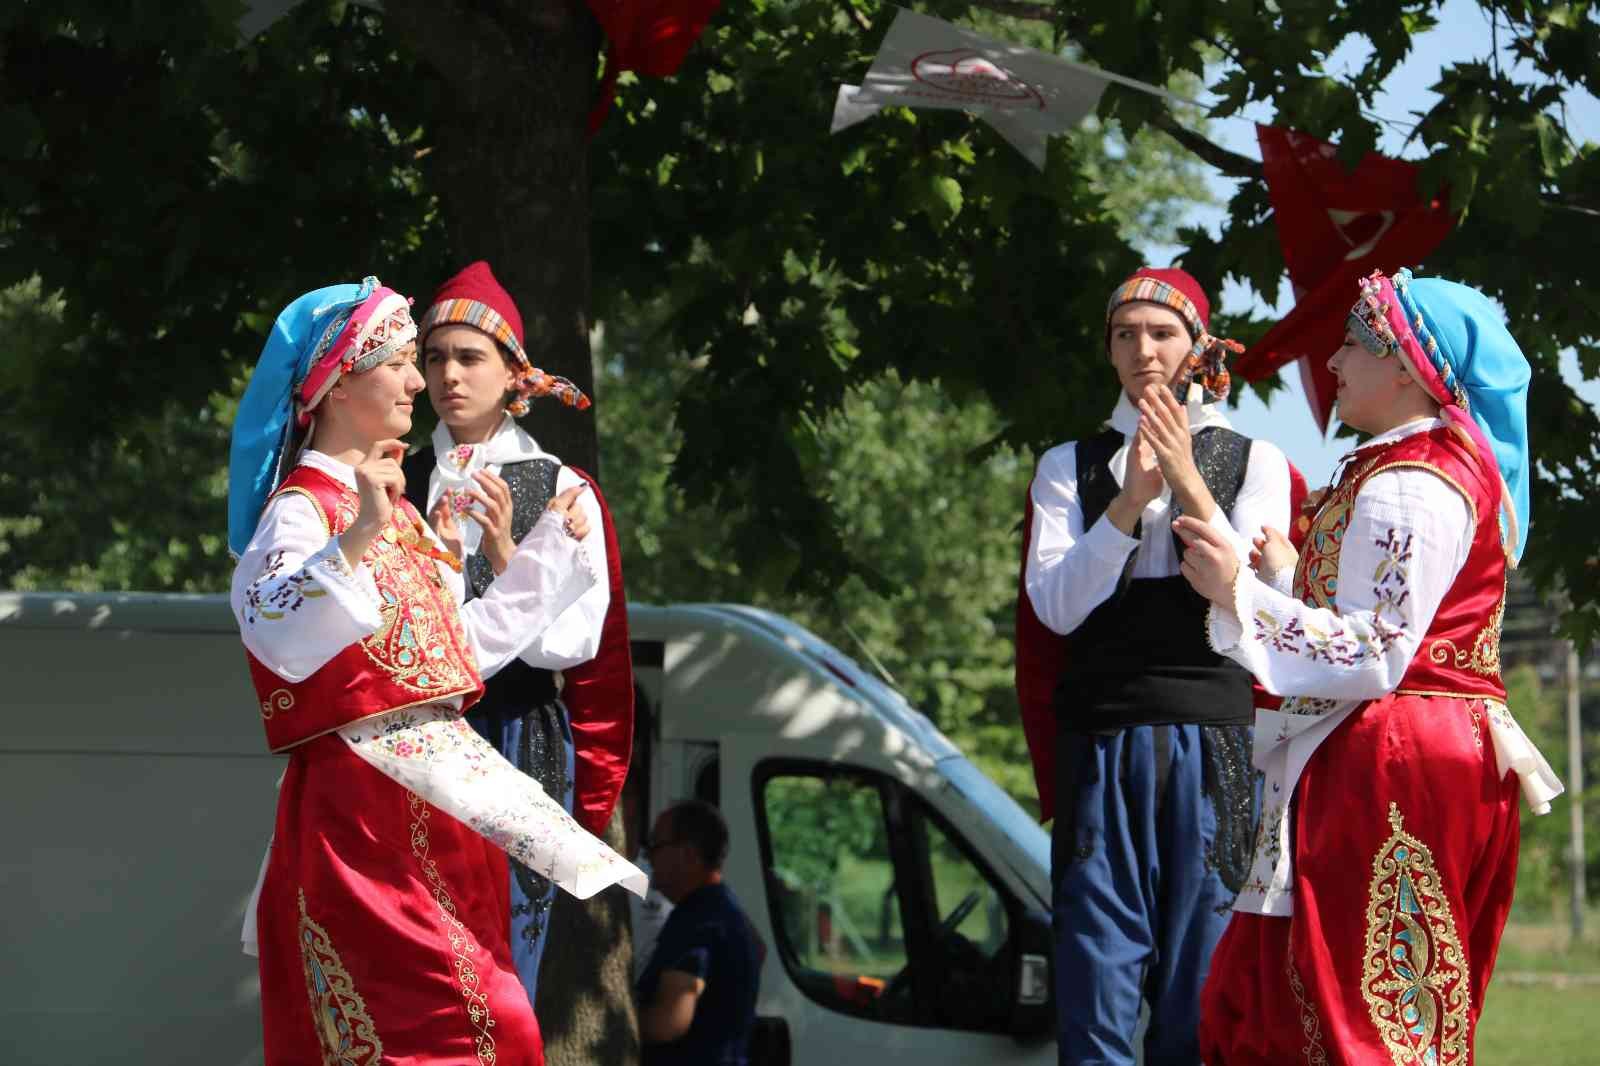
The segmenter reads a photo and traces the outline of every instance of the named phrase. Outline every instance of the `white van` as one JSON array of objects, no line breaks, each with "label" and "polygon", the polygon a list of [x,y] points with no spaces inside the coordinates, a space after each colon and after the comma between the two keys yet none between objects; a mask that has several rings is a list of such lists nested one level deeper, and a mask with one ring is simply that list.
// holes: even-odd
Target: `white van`
[{"label": "white van", "polygon": [[[767,947],[759,1005],[764,1061],[821,1066],[864,1066],[888,1056],[924,1065],[1054,1063],[1047,834],[897,693],[799,626],[744,606],[632,606],[630,612],[640,725],[630,793],[648,799],[643,824],[673,800],[697,795],[721,806],[733,836],[726,876]],[[233,619],[223,596],[0,593],[0,673],[6,688],[0,744],[0,808],[8,813],[0,880],[9,961],[0,970],[0,1018],[10,1063],[194,1063],[229,1066],[260,1062],[256,966],[237,949],[238,922],[272,822],[279,758],[266,754]]]}]

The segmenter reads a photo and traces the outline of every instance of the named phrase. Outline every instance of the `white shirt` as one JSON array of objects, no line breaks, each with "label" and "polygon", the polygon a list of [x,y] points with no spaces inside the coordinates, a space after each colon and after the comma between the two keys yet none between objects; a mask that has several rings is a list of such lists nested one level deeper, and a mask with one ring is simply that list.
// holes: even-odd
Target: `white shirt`
[{"label": "white shirt", "polygon": [[[234,571],[230,599],[245,646],[264,666],[291,683],[304,680],[350,645],[377,631],[383,621],[373,577],[364,564],[351,569],[341,553],[338,536],[330,537],[316,506],[300,493],[290,493],[271,500]],[[558,515],[543,515],[485,595],[460,606],[461,620],[481,676],[490,677],[518,655],[579,597],[600,580],[587,546],[600,535],[596,526],[582,543],[565,535]],[[320,452],[307,451],[299,461],[355,490],[354,468]],[[459,602],[465,590],[462,575],[438,562],[434,565]]]},{"label": "white shirt", "polygon": [[[1256,711],[1254,763],[1264,774],[1264,810],[1251,871],[1234,905],[1236,910],[1284,917],[1292,912],[1292,858],[1289,842],[1289,808],[1296,784],[1310,756],[1339,723],[1362,704],[1395,691],[1410,666],[1442,600],[1466,562],[1476,530],[1470,504],[1457,488],[1424,468],[1409,466],[1380,471],[1363,482],[1341,541],[1333,609],[1312,607],[1241,568],[1232,609],[1210,608],[1207,633],[1213,647],[1251,671],[1266,690],[1287,697],[1280,711]],[[1529,803],[1548,809],[1548,800],[1560,792],[1560,784],[1502,705],[1496,704],[1489,717],[1503,771],[1516,771],[1542,797]],[[1373,449],[1444,424],[1435,418],[1405,424],[1376,437],[1342,461],[1357,461]]]},{"label": "white shirt", "polygon": [[[1037,616],[1052,632],[1070,634],[1113,593],[1130,554],[1136,554],[1132,574],[1135,578],[1169,577],[1179,572],[1179,558],[1170,526],[1171,494],[1168,488],[1141,513],[1141,538],[1126,536],[1104,514],[1085,532],[1077,485],[1076,442],[1069,442],[1047,451],[1040,461],[1030,490],[1034,510],[1025,578],[1026,592]],[[1287,533],[1290,520],[1290,479],[1287,459],[1279,449],[1265,441],[1253,440],[1244,480],[1232,509],[1225,515],[1217,508],[1209,524],[1232,540],[1242,562],[1247,564],[1251,541],[1265,524]],[[1109,463],[1117,485],[1122,485],[1128,448],[1138,424],[1139,413],[1124,392],[1108,423],[1123,433],[1125,442]],[[1191,413],[1191,432],[1214,426],[1231,428],[1225,415],[1213,404]]]},{"label": "white shirt", "polygon": [[[531,667],[559,671],[592,660],[599,651],[601,634],[610,599],[606,547],[599,503],[591,490],[579,494],[578,503],[586,515],[591,532],[584,543],[600,580],[526,647],[520,657]],[[467,479],[478,468],[499,476],[507,463],[544,459],[559,465],[555,486],[556,494],[586,483],[556,457],[543,449],[507,415],[489,440],[475,447],[474,459],[465,470]],[[430,512],[452,480],[438,460],[456,446],[447,426],[440,422],[431,436],[437,463],[429,478],[425,515]],[[459,519],[464,554],[469,558],[481,550],[482,528],[471,519]]]}]

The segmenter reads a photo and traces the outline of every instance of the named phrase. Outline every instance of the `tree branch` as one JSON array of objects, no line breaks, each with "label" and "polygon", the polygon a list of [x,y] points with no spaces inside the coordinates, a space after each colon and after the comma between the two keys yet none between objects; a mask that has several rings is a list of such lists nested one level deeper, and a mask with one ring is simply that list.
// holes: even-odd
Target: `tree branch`
[{"label": "tree branch", "polygon": [[1203,136],[1181,125],[1168,110],[1163,109],[1152,119],[1151,124],[1169,135],[1187,150],[1226,175],[1239,178],[1260,179],[1264,176],[1261,163],[1215,144]]},{"label": "tree branch", "polygon": [[870,22],[862,12],[854,5],[853,0],[839,0],[840,4],[848,13],[852,19],[863,33],[871,32],[872,27]]}]

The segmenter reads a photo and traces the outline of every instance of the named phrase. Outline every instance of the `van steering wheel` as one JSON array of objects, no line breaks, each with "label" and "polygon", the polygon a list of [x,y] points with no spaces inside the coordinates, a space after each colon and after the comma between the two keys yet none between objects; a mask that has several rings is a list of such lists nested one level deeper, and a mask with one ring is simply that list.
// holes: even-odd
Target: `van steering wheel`
[{"label": "van steering wheel", "polygon": [[[934,935],[933,942],[938,944],[950,937],[980,902],[981,892],[975,888],[963,898],[940,924]],[[887,981],[878,999],[887,1001],[900,992],[909,976],[911,962],[909,961]]]}]

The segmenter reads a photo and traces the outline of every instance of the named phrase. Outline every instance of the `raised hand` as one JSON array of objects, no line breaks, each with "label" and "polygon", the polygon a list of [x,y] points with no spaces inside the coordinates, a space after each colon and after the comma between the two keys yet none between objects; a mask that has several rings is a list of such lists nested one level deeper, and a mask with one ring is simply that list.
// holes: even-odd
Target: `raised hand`
[{"label": "raised hand", "polygon": [[430,526],[449,551],[459,559],[463,556],[462,536],[460,527],[456,520],[454,510],[448,493],[442,495],[428,515]]},{"label": "raised hand", "polygon": [[1270,582],[1274,575],[1295,567],[1298,561],[1298,554],[1283,533],[1269,526],[1262,526],[1261,535],[1252,540],[1253,547],[1249,557],[1252,568],[1264,581]]},{"label": "raised hand", "polygon": [[405,444],[397,439],[385,439],[375,443],[362,461],[354,469],[360,511],[349,527],[340,537],[341,552],[352,568],[358,566],[367,549],[388,523],[394,508],[403,494],[405,481],[400,462],[405,453]]},{"label": "raised hand", "polygon": [[1151,387],[1137,405],[1141,413],[1138,436],[1149,444],[1166,480],[1184,513],[1194,515],[1202,519],[1209,519],[1215,504],[1194,461],[1192,440],[1186,408],[1164,387]]},{"label": "raised hand", "polygon": [[554,497],[546,508],[563,516],[565,532],[574,539],[582,540],[589,534],[590,528],[586,513],[576,502],[579,495],[589,488],[586,483],[568,489]]},{"label": "raised hand", "polygon": [[1131,535],[1145,507],[1160,495],[1165,482],[1159,465],[1149,444],[1136,434],[1131,442],[1121,490],[1108,506],[1106,513],[1108,520],[1124,534]]},{"label": "raised hand", "polygon": [[1123,491],[1139,504],[1141,509],[1159,496],[1165,483],[1165,477],[1155,452],[1149,443],[1140,436],[1135,436],[1130,449],[1124,479]]},{"label": "raised hand", "polygon": [[509,485],[501,478],[487,471],[478,471],[473,476],[479,487],[467,494],[478,506],[464,511],[465,516],[478,524],[483,532],[481,548],[496,575],[503,573],[516,549],[516,543],[512,535],[513,503]]}]

